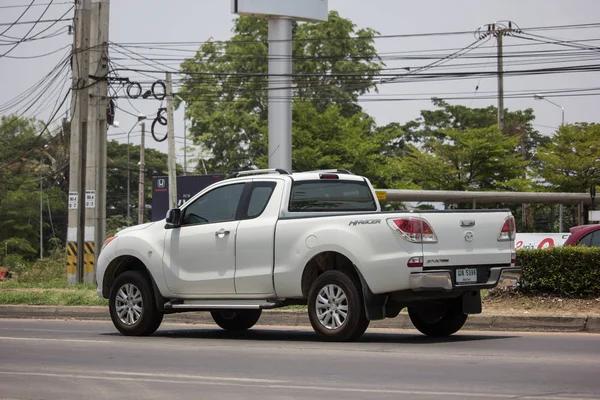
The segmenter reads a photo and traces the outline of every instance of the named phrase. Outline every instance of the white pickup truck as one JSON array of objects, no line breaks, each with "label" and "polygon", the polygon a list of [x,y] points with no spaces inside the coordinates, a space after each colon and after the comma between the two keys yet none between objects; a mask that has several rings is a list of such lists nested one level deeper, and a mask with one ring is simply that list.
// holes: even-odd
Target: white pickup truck
[{"label": "white pickup truck", "polygon": [[318,334],[329,340],[344,341],[357,339],[365,332],[371,320],[396,317],[405,307],[415,327],[425,335],[444,336],[457,332],[464,324],[468,314],[481,313],[480,290],[492,288],[503,282],[514,283],[519,277],[519,269],[515,267],[515,221],[509,210],[405,211],[382,212],[374,190],[367,179],[342,170],[289,173],[283,170],[260,170],[238,173],[237,177],[218,182],[203,190],[178,209],[170,209],[165,220],[127,228],[107,240],[102,249],[97,267],[98,296],[109,299],[111,318],[116,328],[124,335],[147,335],[157,330],[165,314],[189,311],[210,311],[216,323],[226,330],[247,330],[258,321],[262,310],[299,304],[306,305],[312,326]]}]

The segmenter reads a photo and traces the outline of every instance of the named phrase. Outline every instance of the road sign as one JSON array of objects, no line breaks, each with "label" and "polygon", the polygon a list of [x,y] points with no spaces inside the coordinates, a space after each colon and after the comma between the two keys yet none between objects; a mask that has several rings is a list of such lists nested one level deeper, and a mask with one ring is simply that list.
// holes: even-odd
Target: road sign
[{"label": "road sign", "polygon": [[77,209],[78,197],[78,193],[76,192],[69,192],[68,203],[68,209]]},{"label": "road sign", "polygon": [[88,208],[95,208],[95,190],[86,190],[85,207]]}]

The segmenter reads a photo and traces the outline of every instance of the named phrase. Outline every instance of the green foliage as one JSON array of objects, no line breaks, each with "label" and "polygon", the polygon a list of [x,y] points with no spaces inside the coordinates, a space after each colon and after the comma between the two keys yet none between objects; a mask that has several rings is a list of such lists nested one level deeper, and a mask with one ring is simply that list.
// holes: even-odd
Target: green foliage
[{"label": "green foliage", "polygon": [[[233,38],[226,42],[209,41],[202,45],[194,57],[182,62],[181,69],[185,74],[179,94],[188,104],[186,117],[192,120],[190,131],[196,144],[210,151],[213,157],[206,163],[209,171],[220,172],[241,168],[266,165],[268,157],[267,129],[268,123],[268,89],[267,85],[268,63],[267,20],[240,16],[234,20]],[[353,23],[332,11],[327,22],[295,24],[293,28],[295,40],[293,45],[295,101],[302,103],[294,106],[294,125],[305,120],[311,115],[330,114],[326,117],[331,123],[342,118],[350,122],[352,118],[362,119],[360,106],[356,103],[359,96],[374,88],[373,79],[384,66],[377,54],[373,39],[376,32],[370,29],[357,29]],[[297,147],[293,170],[312,169],[325,164],[329,167],[340,167],[329,163],[338,161],[338,155],[314,154],[306,147]],[[321,132],[316,124],[305,124],[300,130],[311,139],[299,138],[295,144],[311,143],[316,136],[327,141],[327,134],[338,134],[327,128]],[[306,161],[299,157],[308,156]],[[333,103],[337,108],[330,108]]]},{"label": "green foliage", "polygon": [[524,291],[538,293],[568,296],[587,296],[600,295],[600,248],[590,247],[568,247],[556,247],[548,249],[522,249],[517,251],[517,261],[522,269],[522,279],[525,283]]},{"label": "green foliage", "polygon": [[[127,214],[127,188],[128,176],[127,171],[129,167],[130,202],[132,221],[137,224],[139,181],[139,174],[140,146],[129,144],[129,164],[127,160],[127,144],[113,140],[108,142],[107,147],[108,162],[107,167],[107,234],[114,229],[113,223],[121,224],[119,217],[122,217],[124,222]],[[152,148],[145,148],[145,164],[146,168],[145,179],[145,204],[151,204],[152,198],[152,175],[168,175],[168,155]],[[182,167],[178,164],[177,169],[178,173],[183,173]],[[146,220],[150,219],[150,213],[146,211]],[[126,222],[120,226],[126,226]]]},{"label": "green foliage", "polygon": [[400,162],[401,173],[405,178],[419,185],[424,189],[465,190],[491,190],[503,188],[512,180],[517,178],[522,174],[526,163],[519,154],[514,152],[518,139],[507,137],[495,127],[471,129],[465,131],[453,130],[442,131],[444,138],[430,138],[421,149],[411,145],[406,156]]},{"label": "green foliage", "polygon": [[562,126],[549,142],[538,149],[540,165],[536,172],[549,184],[552,191],[569,192],[585,192],[589,190],[590,185],[599,183],[600,177],[600,124],[588,124],[582,123]]}]

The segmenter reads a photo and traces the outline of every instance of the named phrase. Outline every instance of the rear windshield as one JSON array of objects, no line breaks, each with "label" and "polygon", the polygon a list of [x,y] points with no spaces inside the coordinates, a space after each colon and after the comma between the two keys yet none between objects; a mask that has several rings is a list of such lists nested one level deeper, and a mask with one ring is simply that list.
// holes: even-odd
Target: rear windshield
[{"label": "rear windshield", "polygon": [[293,183],[289,207],[289,212],[332,211],[377,211],[377,206],[370,189],[366,182],[335,180],[319,180],[317,181],[301,181]]}]

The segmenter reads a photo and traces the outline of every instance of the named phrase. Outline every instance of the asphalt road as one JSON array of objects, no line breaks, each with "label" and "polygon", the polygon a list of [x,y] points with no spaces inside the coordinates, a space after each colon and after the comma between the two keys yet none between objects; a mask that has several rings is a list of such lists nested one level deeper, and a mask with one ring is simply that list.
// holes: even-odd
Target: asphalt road
[{"label": "asphalt road", "polygon": [[439,399],[600,399],[600,335],[548,333],[484,333],[470,332],[442,340],[433,340],[409,330],[387,331],[370,330],[358,343],[321,343],[310,330],[259,327],[241,335],[231,335],[210,325],[164,325],[153,337],[129,338],[118,335],[110,323],[93,321],[14,320],[2,319],[0,323],[0,399],[209,399],[231,400],[240,399]]}]

